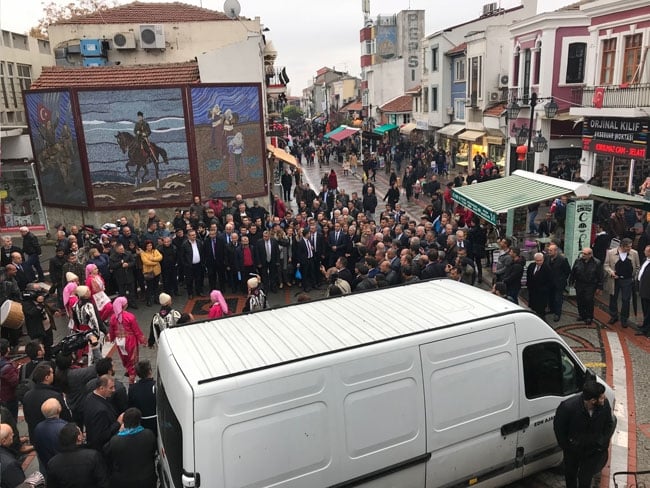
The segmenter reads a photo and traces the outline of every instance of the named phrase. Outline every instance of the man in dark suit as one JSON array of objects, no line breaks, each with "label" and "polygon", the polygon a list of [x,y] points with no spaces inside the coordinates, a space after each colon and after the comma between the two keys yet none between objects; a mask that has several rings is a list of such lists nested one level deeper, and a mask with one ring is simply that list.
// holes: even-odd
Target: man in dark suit
[{"label": "man in dark suit", "polygon": [[548,300],[551,285],[553,278],[551,270],[549,266],[545,261],[545,256],[541,253],[534,254],[534,262],[529,265],[527,271],[528,305],[540,318],[544,319],[546,307]]},{"label": "man in dark suit", "polygon": [[12,263],[16,268],[16,272],[15,279],[21,291],[25,291],[27,284],[31,281],[27,272],[23,264],[23,258],[21,253],[17,252],[13,252],[11,255]]},{"label": "man in dark suit", "polygon": [[[315,222],[311,222],[309,226],[311,243],[314,250],[314,268],[316,272],[318,271],[323,263],[327,263],[327,261],[329,250],[328,250],[324,235],[319,230]],[[319,279],[318,273],[315,274],[316,283]]]},{"label": "man in dark suit", "polygon": [[[395,240],[398,241],[400,248],[404,248],[408,247],[409,242],[409,238],[403,231],[403,227],[400,223],[395,226]],[[400,220],[395,220],[398,221]]]},{"label": "man in dark suit", "polygon": [[120,430],[121,424],[121,419],[118,420],[118,415],[109,400],[115,391],[114,378],[109,375],[104,375],[99,378],[96,389],[91,392],[86,399],[84,405],[83,414],[88,446],[101,452],[105,444]]},{"label": "man in dark suit", "polygon": [[197,232],[193,229],[188,232],[188,239],[182,244],[181,253],[181,264],[183,268],[188,296],[191,299],[196,294],[203,296],[203,286],[204,274],[203,269],[204,265],[203,252],[203,248],[197,239]]},{"label": "man in dark suit", "polygon": [[225,293],[225,241],[217,236],[217,231],[214,227],[209,233],[203,244],[203,254],[207,271],[209,287],[210,290],[218,289]]},{"label": "man in dark suit", "polygon": [[545,220],[541,222],[538,228],[538,232],[540,237],[548,237],[555,232],[557,225],[553,218],[553,214],[549,212],[545,215]]},{"label": "man in dark suit", "polygon": [[307,228],[302,230],[302,239],[299,240],[296,245],[296,266],[299,268],[302,275],[302,287],[305,292],[309,292],[315,284],[316,274],[314,251],[311,240],[310,241],[311,235],[310,230]]},{"label": "man in dark suit", "polygon": [[270,231],[266,230],[262,233],[262,238],[255,243],[254,248],[254,258],[258,274],[262,277],[262,281],[266,289],[272,292],[277,292],[279,282],[280,250],[277,240],[271,237]]},{"label": "man in dark suit", "polygon": [[334,230],[329,233],[327,245],[328,252],[327,263],[327,267],[335,266],[335,264],[338,258],[344,256],[347,245],[348,235],[343,231],[339,222],[335,222],[334,226]]},{"label": "man in dark suit", "polygon": [[240,246],[239,239],[239,235],[234,232],[228,234],[227,231],[225,237],[228,241],[225,248],[225,252],[226,270],[225,268],[226,279],[233,293],[240,291],[241,283],[241,270],[237,258],[238,250]]},{"label": "man in dark suit", "polygon": [[646,337],[650,337],[650,244],[644,247],[644,253],[645,259],[641,265],[637,278],[638,278],[639,294],[641,301],[643,313],[643,322],[636,335],[645,335]]}]

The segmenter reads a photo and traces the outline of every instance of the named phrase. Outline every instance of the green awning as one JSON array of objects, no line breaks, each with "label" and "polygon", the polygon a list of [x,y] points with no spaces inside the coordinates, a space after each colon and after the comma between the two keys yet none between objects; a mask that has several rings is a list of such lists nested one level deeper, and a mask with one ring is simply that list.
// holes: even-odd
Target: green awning
[{"label": "green awning", "polygon": [[373,132],[382,135],[388,131],[398,129],[398,126],[394,124],[385,124],[374,128]]},{"label": "green awning", "polygon": [[333,130],[323,136],[324,138],[329,139],[331,136],[336,134],[346,129],[346,125],[342,125]]},{"label": "green awning", "polygon": [[650,202],[638,196],[624,194],[588,184],[574,182],[517,170],[512,175],[505,177],[452,189],[452,198],[459,204],[464,206],[492,224],[497,224],[498,215],[513,209],[570,194],[578,198],[588,198],[617,204],[634,206],[650,210]]},{"label": "green awning", "polygon": [[494,225],[497,225],[498,215],[512,209],[558,197],[573,192],[568,188],[534,180],[518,175],[514,175],[452,189],[452,198],[459,204],[467,208]]}]

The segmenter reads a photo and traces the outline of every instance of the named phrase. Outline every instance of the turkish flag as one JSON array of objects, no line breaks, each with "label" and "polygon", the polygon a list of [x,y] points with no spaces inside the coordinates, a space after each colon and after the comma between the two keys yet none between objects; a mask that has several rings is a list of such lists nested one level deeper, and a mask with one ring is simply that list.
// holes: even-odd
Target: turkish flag
[{"label": "turkish flag", "polygon": [[596,87],[593,95],[592,102],[595,108],[601,109],[603,106],[604,96],[605,92],[605,88],[603,87]]},{"label": "turkish flag", "polygon": [[41,123],[45,123],[51,119],[51,112],[48,108],[41,104],[40,103],[37,107],[38,113],[38,118]]}]

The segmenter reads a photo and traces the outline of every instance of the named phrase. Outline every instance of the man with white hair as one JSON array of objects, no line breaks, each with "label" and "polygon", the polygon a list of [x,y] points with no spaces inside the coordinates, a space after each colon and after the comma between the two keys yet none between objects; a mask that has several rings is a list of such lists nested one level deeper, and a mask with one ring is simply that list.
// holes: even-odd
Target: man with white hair
[{"label": "man with white hair", "polygon": [[553,278],[551,269],[545,259],[544,254],[538,252],[534,256],[534,262],[529,265],[527,271],[528,305],[540,318],[544,319],[546,307],[548,303],[549,294]]}]

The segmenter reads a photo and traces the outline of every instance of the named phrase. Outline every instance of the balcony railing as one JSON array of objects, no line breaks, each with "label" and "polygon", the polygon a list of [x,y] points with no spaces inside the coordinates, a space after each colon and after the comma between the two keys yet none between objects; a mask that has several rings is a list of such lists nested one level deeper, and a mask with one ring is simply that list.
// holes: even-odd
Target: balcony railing
[{"label": "balcony railing", "polygon": [[509,88],[509,94],[508,101],[515,100],[522,106],[528,106],[529,104],[530,97],[533,93],[537,93],[539,96],[538,87],[536,86],[531,86],[523,87]]},{"label": "balcony railing", "polygon": [[602,108],[627,108],[650,107],[650,83],[642,83],[644,84],[624,85],[591,86],[576,88],[572,90],[573,103],[577,106],[588,108],[594,108],[596,104],[595,95],[597,89],[602,88],[603,99],[602,102]]},{"label": "balcony railing", "polygon": [[286,68],[280,67],[266,66],[265,69],[266,86],[283,86],[287,84],[287,80],[283,77],[286,76],[286,69],[283,74],[283,70]]}]

